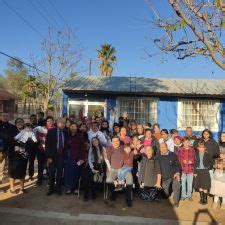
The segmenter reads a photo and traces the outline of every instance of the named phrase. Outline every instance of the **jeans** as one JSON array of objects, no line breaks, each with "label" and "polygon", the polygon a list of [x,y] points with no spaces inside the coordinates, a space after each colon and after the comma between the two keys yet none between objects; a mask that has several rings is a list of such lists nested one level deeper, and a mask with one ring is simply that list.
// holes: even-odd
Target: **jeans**
[{"label": "jeans", "polygon": [[184,173],[183,172],[181,178],[182,186],[181,197],[184,198],[191,198],[192,196],[192,191],[193,177],[193,173],[188,174]]},{"label": "jeans", "polygon": [[[110,184],[114,184],[112,183],[114,182],[117,177],[118,179],[118,174],[119,170],[117,169],[110,169],[112,170],[108,171],[106,181],[106,183]],[[133,177],[131,172],[127,172],[125,175],[126,183],[128,185],[133,185]]]},{"label": "jeans", "polygon": [[122,181],[125,180],[126,173],[128,172],[132,172],[133,167],[132,169],[132,167],[124,166],[120,169],[119,168],[118,175],[118,180]]},{"label": "jeans", "polygon": [[162,187],[167,197],[169,197],[171,193],[170,192],[170,188],[172,184],[173,198],[175,204],[179,202],[180,196],[180,190],[181,186],[179,181],[176,180],[178,179],[169,178],[169,179],[162,181]]}]

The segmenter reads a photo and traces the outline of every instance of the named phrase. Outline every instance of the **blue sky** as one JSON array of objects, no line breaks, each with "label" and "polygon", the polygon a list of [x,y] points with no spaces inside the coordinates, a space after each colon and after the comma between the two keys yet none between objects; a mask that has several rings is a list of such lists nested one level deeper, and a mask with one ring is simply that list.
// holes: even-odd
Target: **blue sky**
[{"label": "blue sky", "polygon": [[[114,76],[121,76],[169,77],[186,78],[211,78],[220,79],[224,78],[225,73],[209,59],[200,57],[194,58],[189,58],[183,61],[179,61],[171,55],[158,54],[157,56],[149,58],[144,51],[145,48],[151,53],[158,53],[159,51],[147,37],[155,37],[161,34],[161,30],[151,28],[153,27],[147,21],[152,19],[152,15],[145,0],[51,0],[53,3],[76,34],[83,49],[83,55],[81,63],[77,69],[84,74],[88,74],[88,58],[96,59],[97,54],[96,50],[101,44],[106,42],[111,44],[116,48],[118,61],[114,68]],[[1,29],[0,42],[0,50],[9,54],[20,58],[29,63],[31,55],[40,56],[40,49],[41,37],[29,27],[17,16],[5,6],[2,0],[0,0],[0,25]],[[65,27],[65,23],[57,14],[47,0],[22,0],[18,1],[12,0],[3,0],[20,13],[43,36],[47,36],[48,26],[56,26]],[[153,2],[161,15],[170,15],[171,10],[166,0],[154,0]],[[0,55],[0,73],[3,74],[6,67],[6,58]],[[92,68],[93,74],[99,74],[97,68],[98,62],[94,60]],[[36,9],[39,8],[51,22],[47,23]],[[45,12],[41,7],[45,7]]]}]

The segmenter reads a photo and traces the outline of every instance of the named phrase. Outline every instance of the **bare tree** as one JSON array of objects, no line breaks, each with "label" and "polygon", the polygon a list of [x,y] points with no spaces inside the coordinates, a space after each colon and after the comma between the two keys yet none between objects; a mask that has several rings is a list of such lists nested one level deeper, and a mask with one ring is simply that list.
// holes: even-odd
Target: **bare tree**
[{"label": "bare tree", "polygon": [[225,5],[223,0],[168,0],[168,5],[169,3],[175,13],[175,17],[173,16],[166,18],[161,17],[150,0],[147,1],[154,16],[154,25],[166,31],[165,32],[166,36],[154,39],[154,43],[159,47],[162,52],[171,52],[180,60],[184,59],[188,57],[193,57],[199,55],[206,57],[210,57],[219,67],[225,70],[225,49],[222,42],[224,36],[222,36],[222,31],[225,27]]},{"label": "bare tree", "polygon": [[38,73],[38,80],[42,85],[38,95],[41,100],[41,110],[47,112],[49,108],[53,108],[57,103],[57,99],[59,99],[59,93],[62,86],[69,78],[71,78],[70,74],[74,73],[77,66],[81,59],[81,55],[82,51],[80,46],[75,41],[71,31],[68,29],[62,32],[53,33],[49,27],[48,37],[42,41],[41,47],[42,55],[40,59],[32,59],[36,68],[40,68],[47,73],[39,73],[39,71],[35,71]]}]

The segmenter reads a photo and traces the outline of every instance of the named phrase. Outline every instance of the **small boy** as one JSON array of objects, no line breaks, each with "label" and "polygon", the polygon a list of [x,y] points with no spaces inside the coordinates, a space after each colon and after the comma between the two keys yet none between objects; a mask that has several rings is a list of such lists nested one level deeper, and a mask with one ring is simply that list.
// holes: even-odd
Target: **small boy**
[{"label": "small boy", "polygon": [[195,152],[193,148],[191,147],[190,146],[190,140],[188,137],[184,137],[183,140],[183,146],[178,149],[177,153],[178,159],[181,165],[182,170],[182,174],[181,178],[182,186],[181,198],[182,200],[189,199],[189,201],[192,201],[192,192],[193,176],[194,168],[195,156]]},{"label": "small boy", "polygon": [[125,177],[127,172],[132,172],[133,168],[133,164],[134,156],[138,154],[137,151],[137,150],[132,151],[130,145],[131,144],[125,144],[124,149],[123,161],[123,165],[121,169],[119,169],[118,175],[118,179],[114,182],[115,188],[116,186],[115,191],[118,191],[122,189],[125,184]]},{"label": "small boy", "polygon": [[28,140],[28,139],[32,139],[33,142],[37,142],[37,140],[33,131],[32,130],[32,125],[30,123],[26,123],[23,130],[22,130],[16,135],[14,139],[17,141],[21,142],[25,144]]}]

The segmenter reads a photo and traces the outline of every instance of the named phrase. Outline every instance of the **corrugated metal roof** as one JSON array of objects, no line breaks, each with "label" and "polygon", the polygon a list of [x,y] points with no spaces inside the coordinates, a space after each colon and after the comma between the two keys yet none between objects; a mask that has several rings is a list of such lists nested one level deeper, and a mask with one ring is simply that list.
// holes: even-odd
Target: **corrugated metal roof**
[{"label": "corrugated metal roof", "polygon": [[190,79],[158,78],[134,77],[111,77],[89,76],[77,76],[68,82],[63,88],[64,91],[73,91],[77,92],[82,91],[95,91],[112,93],[127,93],[134,92],[142,94],[171,94],[182,95],[186,94],[193,95],[205,95],[220,96],[225,95],[225,80],[201,79]]}]

